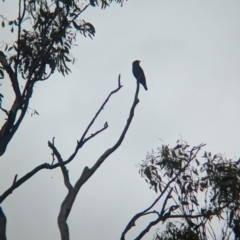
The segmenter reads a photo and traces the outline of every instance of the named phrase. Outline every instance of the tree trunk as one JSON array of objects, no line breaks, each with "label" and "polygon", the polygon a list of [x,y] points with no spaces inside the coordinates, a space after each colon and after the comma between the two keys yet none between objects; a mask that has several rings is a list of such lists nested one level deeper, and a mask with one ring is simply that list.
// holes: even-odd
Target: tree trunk
[{"label": "tree trunk", "polygon": [[7,220],[5,215],[4,212],[3,213],[1,206],[0,209],[0,240],[6,240],[6,224]]}]

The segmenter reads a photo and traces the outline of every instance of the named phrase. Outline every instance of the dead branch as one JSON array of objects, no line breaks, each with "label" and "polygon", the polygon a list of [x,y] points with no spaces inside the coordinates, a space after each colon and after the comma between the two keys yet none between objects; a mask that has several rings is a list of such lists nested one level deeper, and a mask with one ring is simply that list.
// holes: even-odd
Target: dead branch
[{"label": "dead branch", "polygon": [[[67,160],[63,161],[61,155],[57,149],[54,145],[54,144],[49,141],[48,146],[52,149],[53,153],[57,158],[58,159],[58,163],[54,164],[45,163],[38,166],[31,171],[26,174],[21,178],[17,181],[17,176],[16,174],[13,183],[0,197],[0,203],[1,203],[17,188],[32,177],[34,175],[38,172],[43,169],[47,169],[52,170],[60,166],[64,177],[65,185],[69,190],[73,188],[72,187],[69,181],[68,173],[66,168],[65,165],[69,163],[73,160],[77,153],[80,148],[89,140],[94,136],[95,136],[102,131],[108,127],[106,123],[105,122],[103,129],[100,130],[94,133],[89,137],[85,139],[86,138],[84,138],[78,142],[76,148],[74,152]],[[120,90],[121,86],[120,81],[120,77],[119,75],[118,81],[118,85],[117,89],[113,90],[105,101],[104,103],[106,104],[112,94],[113,94]],[[99,115],[100,111],[99,110],[97,115]],[[105,106],[104,104],[100,107]],[[94,120],[96,117],[95,115]]]},{"label": "dead branch", "polygon": [[61,206],[58,218],[58,225],[60,230],[61,238],[63,240],[69,240],[69,232],[67,222],[68,217],[70,213],[74,202],[80,189],[89,179],[95,172],[106,159],[111,154],[120,146],[125,136],[133,118],[135,108],[139,101],[138,98],[139,88],[139,84],[137,81],[137,86],[133,104],[132,105],[127,122],[117,142],[110,148],[103,153],[96,162],[91,168],[85,167],[82,173],[72,190],[70,190],[61,205]]}]

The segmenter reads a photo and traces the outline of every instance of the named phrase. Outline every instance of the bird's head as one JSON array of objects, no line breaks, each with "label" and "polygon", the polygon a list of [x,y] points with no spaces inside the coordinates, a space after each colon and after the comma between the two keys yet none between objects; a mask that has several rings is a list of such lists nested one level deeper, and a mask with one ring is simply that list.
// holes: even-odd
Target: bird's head
[{"label": "bird's head", "polygon": [[138,64],[142,61],[136,60],[133,62],[133,65],[140,65]]}]

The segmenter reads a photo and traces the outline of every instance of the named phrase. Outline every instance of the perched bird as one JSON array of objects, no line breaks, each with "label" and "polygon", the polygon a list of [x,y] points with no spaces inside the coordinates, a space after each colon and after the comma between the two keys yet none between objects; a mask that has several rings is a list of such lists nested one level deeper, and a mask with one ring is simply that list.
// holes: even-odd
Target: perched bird
[{"label": "perched bird", "polygon": [[146,83],[146,80],[143,69],[141,67],[139,64],[140,62],[139,60],[135,60],[132,64],[132,71],[134,76],[139,82],[140,83],[142,84],[146,91],[147,90],[148,90]]}]

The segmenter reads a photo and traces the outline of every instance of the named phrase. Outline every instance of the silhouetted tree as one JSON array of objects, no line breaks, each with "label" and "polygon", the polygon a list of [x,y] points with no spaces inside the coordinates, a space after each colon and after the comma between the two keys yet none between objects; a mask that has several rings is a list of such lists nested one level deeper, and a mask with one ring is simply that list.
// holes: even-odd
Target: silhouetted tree
[{"label": "silhouetted tree", "polygon": [[[74,63],[75,59],[71,52],[72,47],[76,41],[77,33],[79,33],[86,37],[94,38],[95,30],[94,26],[90,23],[80,19],[81,14],[91,7],[101,7],[103,10],[113,2],[118,3],[122,5],[124,0],[93,0],[80,2],[75,0],[56,0],[52,1],[42,0],[19,0],[18,5],[19,9],[18,14],[15,19],[9,20],[7,16],[0,15],[2,22],[2,27],[9,26],[11,32],[17,31],[17,39],[12,44],[8,44],[1,40],[4,44],[0,52],[0,79],[9,79],[11,83],[14,96],[10,109],[4,109],[1,104],[0,109],[6,114],[6,119],[0,131],[0,157],[4,154],[8,145],[21,124],[29,107],[30,100],[33,94],[33,88],[37,82],[47,81],[56,70],[64,76],[71,72],[69,64]],[[120,76],[119,75],[117,88],[110,93],[97,112],[78,141],[74,151],[66,160],[62,158],[60,152],[54,144],[54,138],[47,143],[52,152],[52,158],[50,163],[43,163],[30,171],[20,178],[16,175],[11,186],[5,192],[0,195],[0,204],[17,188],[41,170],[46,169],[52,170],[59,167],[62,171],[64,182],[68,192],[61,206],[58,218],[58,224],[60,231],[62,240],[69,240],[69,231],[67,223],[67,219],[71,211],[73,204],[80,189],[88,180],[108,157],[111,154],[120,146],[126,134],[134,115],[134,110],[139,101],[138,99],[139,85],[138,83],[136,91],[127,122],[120,135],[118,140],[102,154],[92,167],[85,167],[74,185],[70,182],[69,175],[66,165],[73,161],[77,154],[84,144],[97,135],[108,128],[107,122],[98,130],[90,134],[89,133],[91,127],[107,103],[111,96],[121,89]],[[6,218],[1,206],[0,209],[0,240],[6,239]],[[19,87],[21,78],[25,80],[23,90]],[[4,93],[0,95],[0,103],[2,103]],[[37,110],[33,110],[33,114],[38,114]]]},{"label": "silhouetted tree", "polygon": [[[146,159],[139,164],[141,175],[155,192],[159,195],[152,204],[144,210],[136,214],[129,222],[122,234],[121,240],[124,240],[127,233],[132,227],[136,225],[137,220],[147,215],[152,215],[156,216],[155,220],[151,221],[138,235],[135,240],[141,239],[155,225],[159,226],[156,232],[155,240],[190,240],[221,239],[228,240],[235,234],[235,239],[239,238],[240,182],[240,160],[236,161],[224,158],[221,154],[213,155],[205,151],[200,161],[199,153],[205,145],[203,144],[191,148],[187,143],[178,141],[176,146],[171,148],[167,145],[163,145],[155,152],[153,151],[147,154]],[[217,230],[212,225],[212,221],[217,218],[219,221]],[[215,235],[222,235],[217,237]]]}]

